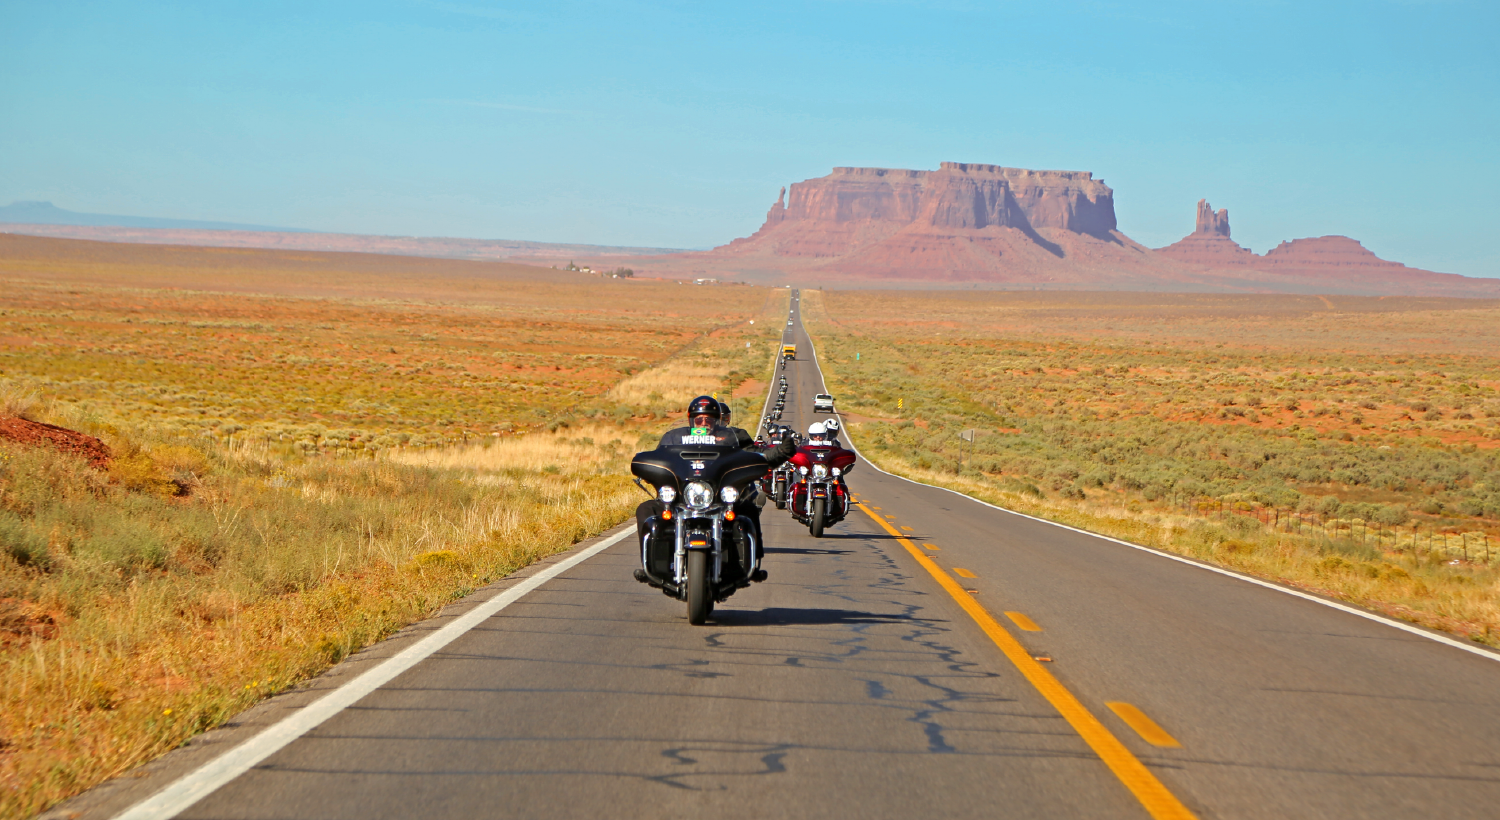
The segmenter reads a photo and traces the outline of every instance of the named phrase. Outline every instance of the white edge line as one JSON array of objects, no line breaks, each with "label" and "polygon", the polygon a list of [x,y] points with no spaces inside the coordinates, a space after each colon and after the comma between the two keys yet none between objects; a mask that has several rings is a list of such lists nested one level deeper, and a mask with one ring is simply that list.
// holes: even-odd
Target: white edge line
[{"label": "white edge line", "polygon": [[235,747],[175,781],[150,797],[115,816],[114,820],[168,820],[244,773],[319,725],[438,651],[479,624],[550,580],[616,544],[632,533],[627,529],[543,570],[496,594],[443,627]]},{"label": "white edge line", "polygon": [[[861,455],[850,433],[848,437],[850,446],[863,461],[877,471],[902,481],[950,493],[973,502],[1013,515],[1127,547],[1309,601],[1391,627],[1495,661],[1500,663],[1500,653],[1463,641],[1362,609],[1240,573],[1149,547],[1005,508],[949,488],[934,485],[897,475],[881,469],[871,460]],[[821,382],[823,378],[811,336],[804,328],[804,334],[813,350],[814,360]]]}]

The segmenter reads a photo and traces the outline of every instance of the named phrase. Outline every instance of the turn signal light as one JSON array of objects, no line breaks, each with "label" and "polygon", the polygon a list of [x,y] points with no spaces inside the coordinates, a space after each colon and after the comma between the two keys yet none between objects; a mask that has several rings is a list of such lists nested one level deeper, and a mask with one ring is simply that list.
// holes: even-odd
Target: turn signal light
[{"label": "turn signal light", "polygon": [[661,515],[664,520],[672,520],[672,513],[670,509],[664,509]]},{"label": "turn signal light", "polygon": [[724,518],[727,521],[734,521],[736,516],[733,510],[725,511]]}]

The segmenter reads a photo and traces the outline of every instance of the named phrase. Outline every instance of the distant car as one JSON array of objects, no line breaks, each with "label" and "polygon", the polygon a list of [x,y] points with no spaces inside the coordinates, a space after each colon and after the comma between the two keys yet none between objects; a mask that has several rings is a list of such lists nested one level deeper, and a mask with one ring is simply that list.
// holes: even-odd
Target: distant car
[{"label": "distant car", "polygon": [[834,413],[834,399],[830,394],[818,394],[814,397],[813,404],[813,413],[821,412]]}]

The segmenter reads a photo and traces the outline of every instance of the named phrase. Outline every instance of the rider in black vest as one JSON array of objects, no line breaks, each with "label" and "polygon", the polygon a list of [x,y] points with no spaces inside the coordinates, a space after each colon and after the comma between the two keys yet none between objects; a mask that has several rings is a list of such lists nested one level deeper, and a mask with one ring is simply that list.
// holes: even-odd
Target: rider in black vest
[{"label": "rider in black vest", "polygon": [[[725,426],[728,420],[726,412],[727,406],[707,395],[697,397],[689,404],[688,413],[689,426],[672,430],[663,436],[662,442],[679,442],[681,436],[696,434],[700,430],[717,438],[721,444],[742,448],[754,447],[754,439],[743,429]],[[757,545],[763,550],[763,540],[759,520],[760,510],[765,500],[757,493],[748,493],[735,504],[736,515],[745,516],[752,522]],[[638,545],[646,530],[647,522],[661,512],[664,506],[657,498],[640,503],[636,511]],[[796,454],[796,444],[784,440],[779,446],[759,451],[767,460],[770,467],[776,467]]]}]

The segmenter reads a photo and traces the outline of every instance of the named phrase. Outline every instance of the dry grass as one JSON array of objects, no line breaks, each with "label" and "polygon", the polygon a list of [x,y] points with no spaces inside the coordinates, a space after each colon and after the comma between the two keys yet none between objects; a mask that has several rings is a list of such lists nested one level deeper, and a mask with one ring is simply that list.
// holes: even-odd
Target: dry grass
[{"label": "dry grass", "polygon": [[38,392],[26,385],[10,381],[0,382],[0,416],[10,416],[35,421],[41,406],[41,398]]},{"label": "dry grass", "polygon": [[[821,363],[842,408],[857,415],[850,432],[866,454],[887,469],[979,495],[1048,518],[1209,560],[1329,594],[1478,640],[1500,642],[1500,304],[1465,300],[1114,294],[946,294],[809,292],[803,307],[818,338]],[[968,428],[979,435],[960,454],[958,433]]]},{"label": "dry grass", "polygon": [[0,816],[26,816],[151,758],[486,583],[624,520],[641,497],[624,467],[635,446],[671,422],[605,396],[619,380],[679,355],[712,359],[718,378],[734,383],[746,341],[761,338],[749,319],[781,311],[785,294],[632,282],[601,301],[599,279],[577,284],[536,269],[379,257],[363,261],[335,255],[15,243],[0,236],[0,380],[4,409],[101,436],[117,455],[107,473],[50,450],[0,444]]},{"label": "dry grass", "polygon": [[390,452],[386,458],[397,463],[438,469],[479,471],[483,472],[540,471],[550,474],[586,475],[619,469],[622,458],[633,452],[641,429],[587,422],[572,426],[489,440],[471,445],[432,450]]},{"label": "dry grass", "polygon": [[[7,618],[7,646],[0,659],[0,727],[7,744],[0,760],[0,815],[24,815],[170,749],[186,739],[476,588],[625,519],[640,494],[615,467],[607,476],[515,469],[487,481],[469,480],[465,472],[350,458],[302,459],[263,445],[209,445],[199,450],[200,468],[191,497],[177,498],[125,487],[76,460],[47,451],[0,447],[0,523],[7,549],[0,572],[0,599],[26,603]],[[137,453],[163,453],[173,445],[136,441]],[[101,430],[119,452],[132,444]]]}]

